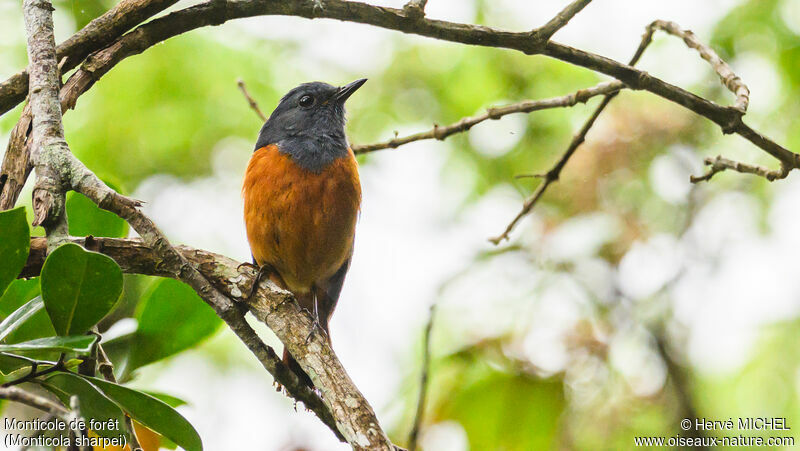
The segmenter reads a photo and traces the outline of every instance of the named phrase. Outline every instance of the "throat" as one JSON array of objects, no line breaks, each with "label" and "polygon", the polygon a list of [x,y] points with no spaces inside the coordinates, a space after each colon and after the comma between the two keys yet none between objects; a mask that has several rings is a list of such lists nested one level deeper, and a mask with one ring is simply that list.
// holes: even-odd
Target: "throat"
[{"label": "throat", "polygon": [[287,138],[278,142],[278,147],[281,152],[291,157],[295,164],[307,170],[318,173],[337,159],[348,156],[348,144],[344,135],[336,136],[320,134],[315,136],[299,136]]}]

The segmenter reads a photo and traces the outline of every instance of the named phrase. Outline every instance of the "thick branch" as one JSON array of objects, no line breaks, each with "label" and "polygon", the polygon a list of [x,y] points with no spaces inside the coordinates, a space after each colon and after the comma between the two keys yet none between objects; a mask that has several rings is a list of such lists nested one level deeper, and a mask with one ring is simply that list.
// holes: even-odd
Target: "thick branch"
[{"label": "thick branch", "polygon": [[72,107],[78,96],[122,59],[138,53],[166,39],[202,26],[216,25],[232,19],[260,15],[289,15],[310,18],[329,18],[366,24],[465,44],[513,49],[529,54],[539,53],[612,76],[634,89],[646,90],[685,107],[715,122],[727,133],[738,133],[791,168],[800,166],[800,156],[753,132],[741,121],[741,111],[735,107],[724,107],[654,77],[645,72],[607,58],[550,41],[544,44],[527,32],[510,32],[482,26],[408,17],[404,10],[370,5],[363,3],[338,0],[327,0],[324,8],[315,7],[314,2],[297,0],[285,2],[270,0],[245,0],[233,1],[217,0],[186,8],[145,24],[121,38],[111,46],[93,55],[81,69],[73,75],[65,88],[69,91],[67,104]]},{"label": "thick branch", "polygon": [[58,99],[59,81],[55,47],[52,14],[53,8],[49,0],[25,0],[23,4],[23,12],[27,34],[27,47],[30,64],[30,108],[33,115],[31,137],[31,159],[36,169],[37,178],[33,193],[34,226],[41,225],[45,228],[49,241],[55,243],[67,234],[64,181],[56,157],[62,153],[64,149],[68,152],[61,120],[61,111]]},{"label": "thick branch", "polygon": [[[154,251],[153,262],[158,264],[161,270],[191,286],[217,313],[271,372],[280,373],[275,364],[277,357],[263,343],[247,323],[237,305],[214,286],[172,246],[151,220],[138,210],[138,202],[125,198],[109,188],[73,156],[63,137],[52,19],[52,6],[48,0],[25,0],[24,10],[28,35],[29,58],[31,62],[31,101],[33,116],[33,160],[37,169],[37,186],[34,192],[35,223],[42,223],[48,230],[48,245],[55,231],[66,238],[66,225],[63,200],[66,189],[73,189],[87,196],[99,206],[116,214],[127,221],[142,238],[143,243]],[[391,449],[391,443],[380,428],[371,408],[353,385],[346,380],[311,376],[326,397],[323,401],[335,416],[336,428],[350,444],[356,447],[379,449]],[[318,354],[303,348],[294,341],[292,335],[277,333],[294,355],[308,374],[338,370],[337,375],[346,375],[324,339],[316,335]],[[261,290],[259,296],[265,306],[270,301],[286,302],[287,293],[275,294],[265,300],[266,294]],[[297,311],[295,321],[309,321],[306,332],[313,330],[308,316],[300,316],[297,303],[290,303]],[[320,368],[309,363],[327,353],[327,358],[322,360],[329,368]],[[291,323],[285,314],[262,317],[271,327],[272,317]],[[295,377],[293,386],[286,388],[297,390],[302,385]],[[342,384],[343,388],[330,386],[334,382]],[[346,394],[346,398],[333,398],[340,394]],[[276,306],[272,309],[292,308]],[[36,189],[42,194],[38,198]]]},{"label": "thick branch", "polygon": [[[92,21],[74,35],[57,47],[57,60],[61,62],[61,73],[76,67],[87,55],[111,43],[126,31],[148,18],[177,2],[177,0],[123,0],[112,9]],[[0,172],[0,211],[9,209],[14,206],[25,183],[33,167],[30,158],[27,140],[32,120],[30,107],[26,106],[10,137]],[[0,115],[4,114],[24,99],[28,91],[28,72],[26,68],[0,84]]]},{"label": "thick branch", "polygon": [[[90,53],[106,46],[112,42],[125,32],[142,22],[177,2],[177,0],[121,0],[116,6],[91,22],[57,47],[57,60],[65,59],[62,70],[67,71],[75,67]],[[4,114],[23,101],[28,91],[28,73],[26,68],[0,83],[0,115]]]},{"label": "thick branch", "polygon": [[[284,2],[275,0],[214,0],[178,11],[143,25],[119,39],[109,47],[92,55],[83,66],[70,79],[62,92],[62,101],[66,107],[73,107],[79,96],[91,87],[93,83],[124,58],[137,54],[166,39],[202,26],[217,25],[233,19],[261,15],[287,15],[311,18],[330,18],[345,21],[362,23],[403,32],[472,45],[513,49],[528,54],[542,54],[615,77],[631,88],[647,90],[705,117],[719,125],[725,133],[737,133],[780,161],[785,173],[800,166],[800,155],[794,153],[755,131],[741,121],[742,96],[737,97],[737,106],[725,107],[702,98],[632,67],[604,57],[550,41],[544,42],[533,32],[510,32],[481,26],[426,19],[422,17],[410,17],[406,10],[375,6],[359,2],[327,0],[321,9],[315,1],[297,0]],[[733,79],[721,75],[727,86]],[[743,91],[736,87],[737,96]]]},{"label": "thick branch", "polygon": [[[379,425],[372,409],[352,382],[325,338],[314,328],[311,316],[299,307],[290,293],[280,289],[269,281],[263,281],[248,307],[256,318],[269,326],[292,354],[322,393],[325,405],[319,397],[300,382],[295,374],[284,365],[271,349],[257,355],[264,365],[275,377],[276,381],[287,387],[295,398],[302,401],[329,425],[333,423],[350,444],[357,448],[392,449]],[[189,265],[198,269],[214,288],[232,299],[242,300],[250,292],[256,271],[222,255],[178,245],[176,249]],[[125,272],[174,278],[181,280],[179,276],[169,269],[158,254],[139,239],[71,238],[74,243],[83,244],[89,239],[92,248],[114,259]],[[32,238],[29,259],[20,277],[32,277],[38,275],[45,258],[45,241],[41,238]]]}]

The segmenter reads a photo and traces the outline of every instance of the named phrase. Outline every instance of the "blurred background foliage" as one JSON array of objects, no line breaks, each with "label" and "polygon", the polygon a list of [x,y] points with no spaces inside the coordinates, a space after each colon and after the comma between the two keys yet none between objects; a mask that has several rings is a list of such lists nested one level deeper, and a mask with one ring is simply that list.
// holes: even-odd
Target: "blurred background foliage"
[{"label": "blurred background foliage", "polygon": [[[677,422],[692,413],[712,419],[760,416],[786,418],[790,426],[800,425],[799,289],[794,268],[800,245],[780,230],[795,230],[796,216],[781,213],[798,207],[795,177],[771,185],[760,178],[725,173],[706,184],[690,186],[687,175],[702,173],[702,158],[715,155],[775,166],[764,154],[738,137],[722,136],[713,124],[643,92],[625,92],[614,101],[529,220],[522,223],[511,242],[496,248],[482,242],[487,235],[471,236],[470,258],[452,258],[449,275],[436,281],[434,295],[415,304],[440,303],[431,344],[433,359],[422,441],[424,449],[522,450],[545,449],[627,449],[636,435],[682,435]],[[122,191],[152,201],[166,189],[179,185],[203,194],[215,177],[232,177],[224,169],[245,163],[261,123],[238,92],[236,80],[242,78],[265,112],[271,110],[285,90],[322,74],[334,84],[367,75],[371,81],[349,102],[351,142],[368,143],[456,121],[492,105],[519,100],[561,96],[604,80],[601,76],[555,61],[499,50],[452,45],[375,32],[375,43],[332,38],[330,30],[367,32],[359,26],[326,24],[319,36],[301,35],[319,25],[273,18],[196,31],[174,38],[122,63],[102,79],[65,117],[66,136],[74,152],[96,173]],[[423,147],[432,162],[438,188],[451,193],[441,231],[483,215],[493,233],[499,232],[539,181],[515,176],[545,171],[564,149],[599,99],[588,105],[508,117]],[[225,330],[222,334],[214,314],[180,283],[126,275],[123,300],[101,325],[111,331],[108,348],[122,377],[163,390],[164,361],[186,350],[220,368],[221,383],[236,367],[251,371],[259,385],[270,381]],[[701,36],[742,74],[754,94],[748,122],[790,149],[800,149],[800,102],[800,8],[795,0],[727,1]],[[415,309],[404,348],[392,350],[396,383],[379,385],[386,402],[377,406],[396,442],[404,444],[416,406],[425,308]],[[245,260],[241,244],[230,248],[210,217],[236,211],[238,180],[226,180],[229,198],[209,198],[206,211],[178,219],[153,204],[151,212],[166,231],[178,230],[176,240],[220,250]],[[641,65],[647,70],[680,52],[681,58],[667,77],[698,68],[687,89],[722,103],[732,101],[707,66],[680,66],[698,58],[677,41],[659,35]],[[81,195],[69,195],[70,233],[120,237],[129,235],[127,225],[96,209]],[[60,39],[109,8],[113,1],[63,0],[56,2]],[[5,4],[11,39],[1,44],[0,75],[8,76],[25,63],[18,5]],[[283,442],[266,441],[265,449],[336,449],[327,431],[311,419]],[[515,23],[507,2],[470,1],[464,21]],[[206,440],[217,434],[205,400],[188,398],[187,413]],[[363,175],[379,169],[382,159],[391,165],[423,148],[411,146],[360,157]],[[0,134],[10,132],[20,108],[0,118]],[[331,47],[357,45],[350,58],[327,54]],[[360,363],[344,363],[365,380],[382,374],[359,373]],[[307,42],[333,40],[317,50]],[[189,361],[183,372],[202,371]],[[588,10],[618,7],[596,3]],[[0,305],[6,316],[16,305]],[[415,284],[398,271],[397,280]],[[632,53],[639,40],[628,42]],[[25,291],[20,281],[11,288]]]}]

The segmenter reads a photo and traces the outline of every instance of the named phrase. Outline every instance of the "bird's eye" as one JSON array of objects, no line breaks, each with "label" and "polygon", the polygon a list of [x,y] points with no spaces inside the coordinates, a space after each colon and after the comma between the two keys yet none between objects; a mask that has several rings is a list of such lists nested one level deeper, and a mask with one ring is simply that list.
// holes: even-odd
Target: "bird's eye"
[{"label": "bird's eye", "polygon": [[299,103],[300,106],[306,108],[310,107],[314,104],[315,100],[315,98],[309,95],[305,95],[300,98]]}]

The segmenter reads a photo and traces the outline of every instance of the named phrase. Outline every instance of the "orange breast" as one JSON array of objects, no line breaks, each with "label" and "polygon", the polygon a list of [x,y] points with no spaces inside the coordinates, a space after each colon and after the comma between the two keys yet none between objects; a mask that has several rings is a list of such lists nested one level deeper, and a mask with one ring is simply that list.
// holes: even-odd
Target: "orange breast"
[{"label": "orange breast", "polygon": [[361,195],[361,190],[356,161],[352,152],[346,157],[338,159],[317,174],[296,165],[290,157],[280,152],[275,144],[256,150],[249,163],[243,183],[244,216],[248,239],[254,257],[259,265],[269,264],[278,271],[289,289],[297,294],[307,293],[315,284],[332,276],[348,257],[352,248]]}]

